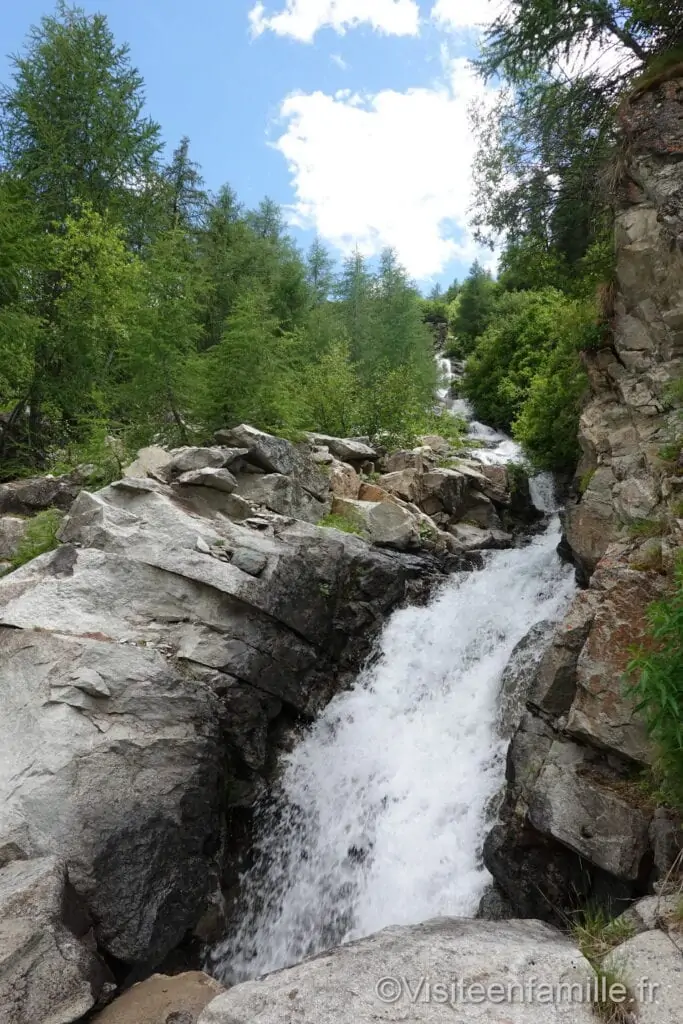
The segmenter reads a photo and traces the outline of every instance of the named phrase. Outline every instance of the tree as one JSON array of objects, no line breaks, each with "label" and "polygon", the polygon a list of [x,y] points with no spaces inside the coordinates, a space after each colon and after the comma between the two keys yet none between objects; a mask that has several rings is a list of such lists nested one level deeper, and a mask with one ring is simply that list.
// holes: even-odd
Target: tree
[{"label": "tree", "polygon": [[334,284],[334,261],[330,255],[329,251],[323,244],[317,235],[307,254],[307,281],[312,294],[314,304],[318,306],[329,300]]},{"label": "tree", "polygon": [[469,273],[460,290],[457,308],[452,326],[456,337],[456,349],[462,356],[473,350],[476,341],[485,331],[493,311],[497,293],[497,287],[490,272],[484,269],[476,260],[470,269]]},{"label": "tree", "polygon": [[7,171],[28,190],[46,226],[76,213],[81,203],[86,202],[94,212],[115,211],[123,220],[140,199],[143,184],[153,175],[160,146],[158,125],[143,114],[144,100],[141,77],[131,65],[127,46],[117,46],[103,14],[89,16],[77,8],[70,8],[60,0],[56,16],[45,16],[31,31],[26,54],[13,57],[14,82],[0,93],[0,154]]},{"label": "tree", "polygon": [[207,200],[207,195],[203,188],[203,180],[197,164],[189,158],[189,140],[185,135],[173,154],[171,162],[164,170],[162,174],[167,200],[170,223],[174,227],[185,226],[193,229],[198,226],[205,211]]},{"label": "tree", "polygon": [[351,362],[348,344],[344,340],[334,342],[322,356],[319,362],[306,370],[303,380],[305,395],[306,422],[314,429],[336,436],[347,436],[358,429],[360,420],[361,384],[356,370]]}]

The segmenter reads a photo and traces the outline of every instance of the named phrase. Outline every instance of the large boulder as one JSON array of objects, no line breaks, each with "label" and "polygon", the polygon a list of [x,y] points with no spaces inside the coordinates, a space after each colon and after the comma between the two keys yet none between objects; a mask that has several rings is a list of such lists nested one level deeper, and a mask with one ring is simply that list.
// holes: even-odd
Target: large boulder
[{"label": "large boulder", "polygon": [[275,1024],[295,1020],[300,1024],[374,1024],[378,1021],[408,1021],[425,1024],[454,1020],[466,1024],[500,1021],[509,1024],[590,1024],[595,1020],[589,999],[585,998],[586,986],[595,975],[572,941],[557,931],[536,921],[490,921],[441,918],[420,925],[388,928],[368,938],[348,944],[261,979],[237,985],[208,1005],[198,1024]]},{"label": "large boulder", "polygon": [[378,458],[376,450],[367,443],[356,439],[340,438],[318,433],[311,433],[307,436],[314,444],[327,447],[332,454],[340,461],[355,464],[359,464],[367,462],[373,462]]},{"label": "large boulder", "polygon": [[340,515],[356,525],[373,544],[405,550],[419,547],[421,542],[419,527],[414,517],[410,512],[391,502],[375,502],[335,498],[332,507],[333,514]]},{"label": "large boulder", "polygon": [[97,999],[114,989],[113,978],[93,950],[88,934],[91,924],[67,881],[64,866],[54,856],[31,860],[15,859],[0,869],[0,1004],[3,1024],[69,1024],[80,1019],[94,1006]]},{"label": "large boulder", "polygon": [[296,451],[293,444],[287,440],[264,432],[245,424],[232,428],[217,431],[214,438],[218,445],[246,449],[248,459],[268,473],[292,474],[296,467]]},{"label": "large boulder", "polygon": [[262,475],[240,475],[236,491],[237,495],[254,505],[262,505],[279,514],[317,524],[330,510],[330,499],[323,501],[313,495],[304,488],[297,478],[273,473]]},{"label": "large boulder", "polygon": [[188,934],[210,942],[222,928],[221,880],[235,856],[225,824],[232,807],[250,808],[264,786],[279,716],[312,718],[363,661],[385,612],[404,599],[412,582],[430,576],[434,566],[413,557],[373,549],[362,538],[276,517],[233,522],[212,501],[236,498],[205,487],[165,486],[151,479],[128,478],[95,494],[82,491],[60,530],[63,546],[32,561],[0,582],[0,846],[28,858],[55,856],[65,863],[70,883],[92,917],[97,945],[120,966],[151,969]]},{"label": "large boulder", "polygon": [[57,477],[49,475],[40,477],[22,479],[6,483],[0,484],[0,515],[33,516],[38,512],[52,507],[64,510],[68,509],[84,484],[84,473],[77,470],[72,473]]}]

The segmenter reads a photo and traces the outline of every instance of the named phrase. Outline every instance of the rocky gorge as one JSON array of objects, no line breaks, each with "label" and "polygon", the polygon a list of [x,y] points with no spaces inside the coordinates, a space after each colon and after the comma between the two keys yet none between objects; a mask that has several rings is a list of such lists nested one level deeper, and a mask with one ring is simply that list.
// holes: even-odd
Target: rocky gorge
[{"label": "rocky gorge", "polygon": [[[0,789],[0,1005],[8,1024],[134,1024],[236,1024],[243,1021],[438,1021],[454,1013],[446,1000],[376,988],[381,980],[463,979],[492,986],[538,978],[549,984],[590,983],[595,971],[563,930],[576,908],[590,903],[627,922],[619,946],[603,957],[633,989],[646,975],[661,985],[657,1001],[636,998],[638,1021],[668,1024],[681,1019],[683,965],[675,904],[666,891],[683,845],[680,818],[639,784],[655,753],[622,685],[630,646],[643,633],[646,607],[667,590],[681,536],[679,465],[661,454],[678,427],[668,388],[681,374],[683,351],[682,81],[668,81],[636,98],[622,110],[629,155],[617,225],[617,282],[611,345],[584,354],[592,390],[579,428],[583,455],[563,518],[562,551],[575,562],[580,588],[555,553],[560,529],[532,504],[524,473],[429,435],[413,450],[383,453],[365,439],[312,435],[297,445],[245,425],[219,432],[207,448],[145,448],[123,476],[103,489],[88,488],[88,473],[0,485],[0,557],[10,565],[33,512],[51,506],[65,511],[57,547],[8,574],[0,584]],[[456,1007],[466,1021],[593,1021],[591,1003],[483,1000]],[[275,850],[264,839],[262,865],[254,854],[254,810],[282,780],[289,810],[266,817],[277,845],[290,845],[274,918],[262,909]],[[252,873],[250,918],[239,879]],[[320,789],[308,819],[304,799],[313,781]],[[359,734],[359,727],[384,715],[383,731]],[[190,969],[206,965],[231,988]],[[242,962],[241,976],[231,976],[225,959]],[[310,909],[326,899],[321,921]],[[362,669],[365,684],[348,690]]]}]

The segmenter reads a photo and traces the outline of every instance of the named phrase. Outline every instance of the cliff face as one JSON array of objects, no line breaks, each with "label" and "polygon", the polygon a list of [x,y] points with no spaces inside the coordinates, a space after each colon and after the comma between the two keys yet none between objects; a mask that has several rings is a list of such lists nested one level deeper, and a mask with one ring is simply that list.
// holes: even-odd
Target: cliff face
[{"label": "cliff face", "polygon": [[582,456],[577,475],[580,494],[565,514],[566,539],[586,583],[529,680],[525,714],[509,749],[506,792],[501,818],[486,842],[485,857],[489,868],[518,913],[552,920],[589,898],[619,910],[620,902],[645,892],[666,872],[682,843],[678,825],[669,811],[655,807],[638,780],[654,757],[645,730],[623,688],[630,648],[644,631],[646,606],[667,591],[676,553],[683,540],[683,461],[680,455],[681,417],[670,388],[683,374],[683,75],[633,97],[622,109],[623,156],[616,223],[617,276],[611,346],[585,355],[592,393],[579,425]]}]

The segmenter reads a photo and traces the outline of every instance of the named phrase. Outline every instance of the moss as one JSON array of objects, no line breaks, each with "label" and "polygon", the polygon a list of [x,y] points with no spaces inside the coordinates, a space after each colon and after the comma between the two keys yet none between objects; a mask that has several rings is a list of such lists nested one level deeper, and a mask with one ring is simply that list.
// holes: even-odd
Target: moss
[{"label": "moss", "polygon": [[317,524],[319,527],[335,529],[343,532],[364,537],[365,533],[359,521],[350,516],[339,514],[333,514],[331,513],[321,519]]},{"label": "moss", "polygon": [[666,531],[666,524],[661,520],[640,519],[633,522],[628,526],[628,531],[631,537],[661,537]]},{"label": "moss", "polygon": [[580,494],[583,495],[587,490],[596,472],[595,467],[583,473],[579,481],[578,489]]},{"label": "moss", "polygon": [[29,562],[43,553],[53,550],[59,545],[56,535],[64,516],[58,509],[50,508],[39,513],[28,522],[27,529],[20,543],[16,554],[11,561],[12,571]]},{"label": "moss", "polygon": [[626,98],[629,103],[647,91],[654,89],[665,82],[678,78],[683,78],[683,47],[675,47],[663,53],[658,54],[650,59],[644,71],[634,79],[631,89]]}]

